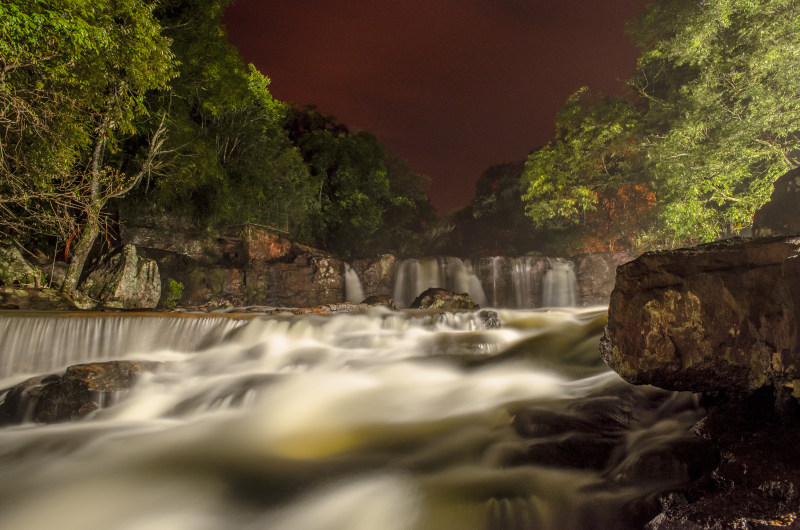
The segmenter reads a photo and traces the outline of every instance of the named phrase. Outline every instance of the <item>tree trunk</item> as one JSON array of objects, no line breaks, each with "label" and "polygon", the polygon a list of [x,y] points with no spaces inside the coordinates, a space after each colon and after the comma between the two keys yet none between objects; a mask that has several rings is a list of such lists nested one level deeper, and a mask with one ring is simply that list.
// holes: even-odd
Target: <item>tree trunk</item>
[{"label": "tree trunk", "polygon": [[71,293],[76,290],[87,259],[100,230],[100,213],[102,205],[98,204],[92,206],[80,235],[77,243],[73,248],[73,254],[67,270],[61,290],[68,293]]}]

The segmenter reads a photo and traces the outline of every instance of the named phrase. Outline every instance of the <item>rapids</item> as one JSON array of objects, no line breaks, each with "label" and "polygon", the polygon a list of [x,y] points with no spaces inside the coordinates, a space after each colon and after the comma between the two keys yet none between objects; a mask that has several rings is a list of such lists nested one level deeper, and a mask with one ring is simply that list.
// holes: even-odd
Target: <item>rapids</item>
[{"label": "rapids", "polygon": [[124,399],[84,420],[54,425],[25,424],[0,428],[0,529],[119,530],[385,530],[638,528],[658,511],[658,495],[685,484],[694,474],[689,427],[703,415],[694,396],[629,385],[605,367],[596,350],[606,318],[606,308],[548,310],[497,310],[501,326],[488,328],[481,313],[437,314],[376,309],[366,314],[242,317],[128,315],[58,316],[0,313],[3,343],[0,367],[7,384],[72,363],[94,359],[143,359],[164,361],[160,371],[144,375]]}]

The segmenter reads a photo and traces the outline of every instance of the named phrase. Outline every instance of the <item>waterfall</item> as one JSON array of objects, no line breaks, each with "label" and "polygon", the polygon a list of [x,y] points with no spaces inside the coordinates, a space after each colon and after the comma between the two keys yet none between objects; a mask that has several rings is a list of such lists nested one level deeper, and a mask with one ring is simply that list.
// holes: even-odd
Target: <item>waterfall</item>
[{"label": "waterfall", "polygon": [[230,332],[244,324],[243,320],[225,316],[151,315],[114,315],[101,318],[85,314],[64,312],[32,316],[28,313],[4,315],[0,320],[0,336],[4,337],[0,351],[0,379],[21,374],[44,373],[82,362],[112,359],[122,359],[134,354],[164,349],[176,351],[193,351],[214,345],[225,339]]},{"label": "waterfall", "polygon": [[348,302],[360,303],[366,298],[358,275],[351,265],[344,263],[344,275],[345,297],[345,301]]},{"label": "waterfall", "polygon": [[694,395],[629,385],[606,367],[597,350],[607,311],[576,308],[544,311],[498,310],[501,327],[486,328],[481,313],[431,314],[377,309],[361,314],[252,317],[248,320],[194,316],[139,317],[99,314],[70,317],[0,312],[4,348],[11,342],[15,351],[80,352],[164,361],[155,373],[145,373],[127,394],[78,422],[0,426],[0,529],[49,530],[161,529],[392,530],[482,530],[498,528],[585,529],[643,527],[660,509],[658,498],[687,484],[695,463],[697,438],[688,430],[703,414]]},{"label": "waterfall", "polygon": [[543,287],[543,305],[546,307],[571,307],[577,305],[577,284],[573,263],[562,259],[549,259],[550,268],[546,272],[544,276]]},{"label": "waterfall", "polygon": [[486,297],[481,282],[477,277],[470,261],[454,257],[439,257],[401,260],[397,265],[393,298],[398,308],[407,308],[419,294],[431,287],[443,288],[460,293],[467,292],[478,305],[486,305]]}]

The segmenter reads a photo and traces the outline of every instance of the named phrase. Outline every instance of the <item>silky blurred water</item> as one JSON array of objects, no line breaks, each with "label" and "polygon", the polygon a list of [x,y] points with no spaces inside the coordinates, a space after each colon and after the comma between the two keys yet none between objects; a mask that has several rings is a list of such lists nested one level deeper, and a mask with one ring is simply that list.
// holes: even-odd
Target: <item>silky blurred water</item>
[{"label": "silky blurred water", "polygon": [[[93,359],[137,359],[163,361],[158,371],[144,374],[123,400],[83,420],[55,425],[24,424],[0,429],[0,529],[275,529],[298,530],[604,528],[638,527],[658,503],[657,496],[691,479],[690,461],[672,457],[673,448],[691,440],[687,430],[702,414],[693,396],[630,386],[605,367],[596,348],[606,317],[605,308],[555,310],[497,311],[501,328],[486,328],[487,313],[434,314],[376,309],[366,314],[251,317],[104,316],[51,318],[42,315],[0,316],[4,338],[3,374],[8,382],[61,365]],[[56,362],[32,361],[24,352],[67,352]],[[30,326],[44,329],[35,337]]]}]

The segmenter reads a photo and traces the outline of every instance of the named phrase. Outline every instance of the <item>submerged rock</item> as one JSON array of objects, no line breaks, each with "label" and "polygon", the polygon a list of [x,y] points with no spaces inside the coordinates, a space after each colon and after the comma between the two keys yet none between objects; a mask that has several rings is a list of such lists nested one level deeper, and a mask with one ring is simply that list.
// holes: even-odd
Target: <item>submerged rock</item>
[{"label": "submerged rock", "polygon": [[633,261],[619,267],[615,288],[611,296],[608,323],[601,345],[601,355],[608,365],[628,381],[637,384],[650,384],[673,390],[747,392],[766,386],[789,387],[800,395],[800,237],[773,237],[761,239],[732,239],[691,248],[645,254]]},{"label": "submerged rock", "polygon": [[82,286],[82,291],[91,297],[101,300],[106,307],[124,309],[151,309],[157,306],[161,292],[161,280],[157,264],[154,260],[138,256],[136,249],[133,245],[127,244],[120,251],[111,255],[95,270],[91,273]]},{"label": "submerged rock", "polygon": [[410,309],[436,309],[444,311],[458,311],[479,309],[481,307],[466,293],[455,293],[446,289],[440,288],[429,288],[419,295],[412,303]]},{"label": "submerged rock", "polygon": [[81,418],[100,408],[116,401],[120,393],[131,388],[140,372],[154,370],[161,363],[153,362],[121,361],[110,361],[75,365],[68,368],[65,373],[60,375],[54,374],[31,378],[5,391],[3,400],[0,406],[0,425],[14,424],[29,421],[44,423],[62,422]]}]

